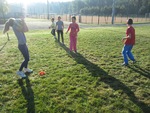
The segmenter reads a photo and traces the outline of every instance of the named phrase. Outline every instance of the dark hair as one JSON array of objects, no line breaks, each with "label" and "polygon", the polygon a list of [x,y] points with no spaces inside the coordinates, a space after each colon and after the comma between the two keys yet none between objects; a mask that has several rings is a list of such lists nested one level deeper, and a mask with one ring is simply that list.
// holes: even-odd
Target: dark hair
[{"label": "dark hair", "polygon": [[133,20],[132,19],[128,19],[127,24],[132,25],[133,24]]},{"label": "dark hair", "polygon": [[76,20],[76,17],[75,16],[71,16],[73,17],[71,18]]}]

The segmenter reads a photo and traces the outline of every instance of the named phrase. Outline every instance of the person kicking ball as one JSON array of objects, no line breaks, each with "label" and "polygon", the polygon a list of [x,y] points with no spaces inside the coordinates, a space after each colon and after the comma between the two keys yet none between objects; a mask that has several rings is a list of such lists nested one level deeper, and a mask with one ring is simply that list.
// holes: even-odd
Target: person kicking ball
[{"label": "person kicking ball", "polygon": [[[26,38],[24,32],[27,32],[28,30],[28,28],[24,20],[25,19],[18,19],[10,18],[5,24],[5,26],[3,32],[4,34],[8,31],[11,26],[13,30],[15,35],[16,35],[16,36],[18,40],[18,48],[22,54],[24,58],[24,60],[21,65],[18,71],[17,70],[17,75],[18,75],[23,78],[27,77],[26,76],[25,72],[26,73],[31,73],[34,71],[28,68],[29,57],[29,53],[28,48],[26,44]],[[24,72],[23,70],[24,67]]]}]

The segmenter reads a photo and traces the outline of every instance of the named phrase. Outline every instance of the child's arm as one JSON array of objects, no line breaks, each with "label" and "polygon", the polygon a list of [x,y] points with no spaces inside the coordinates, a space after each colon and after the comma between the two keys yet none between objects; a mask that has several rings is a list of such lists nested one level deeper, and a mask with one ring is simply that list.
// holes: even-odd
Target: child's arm
[{"label": "child's arm", "polygon": [[24,32],[28,32],[29,30],[26,23],[24,21]]},{"label": "child's arm", "polygon": [[64,22],[63,24],[63,31],[64,29]]},{"label": "child's arm", "polygon": [[21,19],[23,23],[23,32],[28,32],[29,30],[27,25],[24,19]]},{"label": "child's arm", "polygon": [[124,39],[130,39],[131,38],[131,34],[130,34],[125,37],[122,38]]},{"label": "child's arm", "polygon": [[56,32],[58,30],[58,26],[57,21],[55,25],[57,26],[55,26]]},{"label": "child's arm", "polygon": [[64,24],[63,22],[62,29],[63,31],[64,29]]},{"label": "child's arm", "polygon": [[58,25],[56,23],[56,32],[58,29]]},{"label": "child's arm", "polygon": [[67,35],[68,32],[71,28],[70,24],[66,32]]},{"label": "child's arm", "polygon": [[126,37],[123,37],[123,40],[128,39],[132,38],[131,37],[131,30],[128,28],[126,32]]},{"label": "child's arm", "polygon": [[129,39],[131,39],[131,34],[127,35],[125,38],[124,36],[122,40],[124,43],[124,40]]},{"label": "child's arm", "polygon": [[52,23],[49,27],[50,30],[52,27]]},{"label": "child's arm", "polygon": [[76,29],[77,33],[80,31],[79,26],[77,23],[77,31]]},{"label": "child's arm", "polygon": [[124,44],[126,39],[130,39],[131,38],[131,34],[130,34],[125,37],[123,37],[122,41]]}]

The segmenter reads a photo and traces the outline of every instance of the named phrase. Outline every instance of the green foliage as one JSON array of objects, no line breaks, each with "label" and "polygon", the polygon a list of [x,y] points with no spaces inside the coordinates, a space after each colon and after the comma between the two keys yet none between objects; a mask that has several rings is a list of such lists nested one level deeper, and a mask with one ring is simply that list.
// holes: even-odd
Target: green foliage
[{"label": "green foliage", "polygon": [[[0,0],[0,24],[3,23],[3,21],[5,21],[5,13],[7,13],[8,12],[8,5],[7,3],[6,0]],[[1,22],[2,21],[2,22]]]},{"label": "green foliage", "polygon": [[8,11],[8,5],[6,1],[7,0],[0,0],[0,14],[5,13]]},{"label": "green foliage", "polygon": [[[107,16],[108,15],[110,16],[112,13],[112,8],[113,0],[75,0],[71,2],[50,2],[49,5],[49,13],[64,14],[75,14],[92,15],[103,15]],[[130,15],[144,16],[145,14],[150,12],[150,1],[148,0],[115,0],[115,15],[129,16]],[[27,9],[27,13],[30,14],[39,15],[46,14],[47,12],[47,4],[42,2],[38,2],[33,4],[28,5]],[[19,10],[23,10],[21,6],[20,8],[20,4],[10,4],[9,6],[11,11],[14,12],[19,12]]]},{"label": "green foliage", "polygon": [[[69,53],[68,49],[69,45],[69,36],[65,34],[65,42],[66,46],[64,46],[55,41],[49,33],[49,30],[36,30],[26,33],[30,56],[29,68],[33,68],[34,73],[30,75],[26,79],[20,80],[15,73],[19,67],[23,58],[17,47],[17,40],[15,36],[11,31],[10,36],[10,40],[0,52],[0,101],[0,112],[3,113],[52,113],[149,113],[150,109],[150,102],[149,98],[150,92],[150,68],[149,55],[150,51],[149,40],[149,26],[136,26],[136,44],[133,49],[133,53],[137,61],[134,65],[129,61],[130,67],[121,67],[123,59],[121,55],[121,50],[123,46],[121,39],[125,34],[126,27],[103,27],[91,29],[81,29],[78,36],[78,54],[73,53]],[[4,35],[1,35],[0,48],[5,43],[6,39]],[[38,71],[43,70],[47,73],[43,77],[39,77]]]},{"label": "green foliage", "polygon": [[[145,13],[149,13],[150,11],[150,5],[149,0],[115,0],[115,9],[116,13],[114,14],[119,15],[123,15],[123,16],[136,14],[139,15],[145,15]],[[82,9],[81,10],[81,14],[85,14],[88,15],[86,14],[92,15],[93,13],[92,9],[91,8],[91,7],[95,7],[99,8],[94,12],[99,12],[95,14],[98,15],[111,15],[112,5],[113,0],[80,0],[83,1],[88,5],[84,5],[86,6]]]}]

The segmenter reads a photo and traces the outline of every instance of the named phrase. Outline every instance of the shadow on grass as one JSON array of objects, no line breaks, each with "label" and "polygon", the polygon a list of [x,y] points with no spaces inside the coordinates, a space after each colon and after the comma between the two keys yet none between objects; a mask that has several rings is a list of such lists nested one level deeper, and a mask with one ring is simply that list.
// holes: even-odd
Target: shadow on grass
[{"label": "shadow on grass", "polygon": [[[107,84],[114,90],[122,90],[122,92],[126,94],[132,102],[138,106],[144,113],[146,113],[150,112],[150,107],[146,104],[140,101],[139,100],[134,94],[135,93],[131,91],[125,84],[121,82],[117,79],[110,75],[108,75],[108,73],[102,69],[97,65],[93,63],[88,60],[83,56],[81,55],[83,54],[70,52],[69,48],[64,45],[60,44],[60,45],[70,56],[71,57],[78,63],[81,64],[83,64],[86,68],[91,73],[93,77],[97,77],[98,79],[97,85],[99,85],[99,82],[103,82]],[[131,112],[135,112],[133,110],[129,109]]]},{"label": "shadow on grass", "polygon": [[[18,79],[18,83],[22,90],[22,93],[27,102],[27,113],[35,113],[35,108],[34,97],[34,93],[31,87],[30,81],[28,77],[28,75],[26,78],[22,79]],[[23,83],[23,80],[27,81],[26,82],[26,87]]]},{"label": "shadow on grass", "polygon": [[137,73],[139,73],[139,74],[144,76],[150,79],[150,70],[147,70],[143,69],[140,67],[136,65],[132,66],[128,66],[128,67]]},{"label": "shadow on grass", "polygon": [[9,41],[5,42],[3,46],[1,47],[0,51],[2,51],[8,42]]}]

